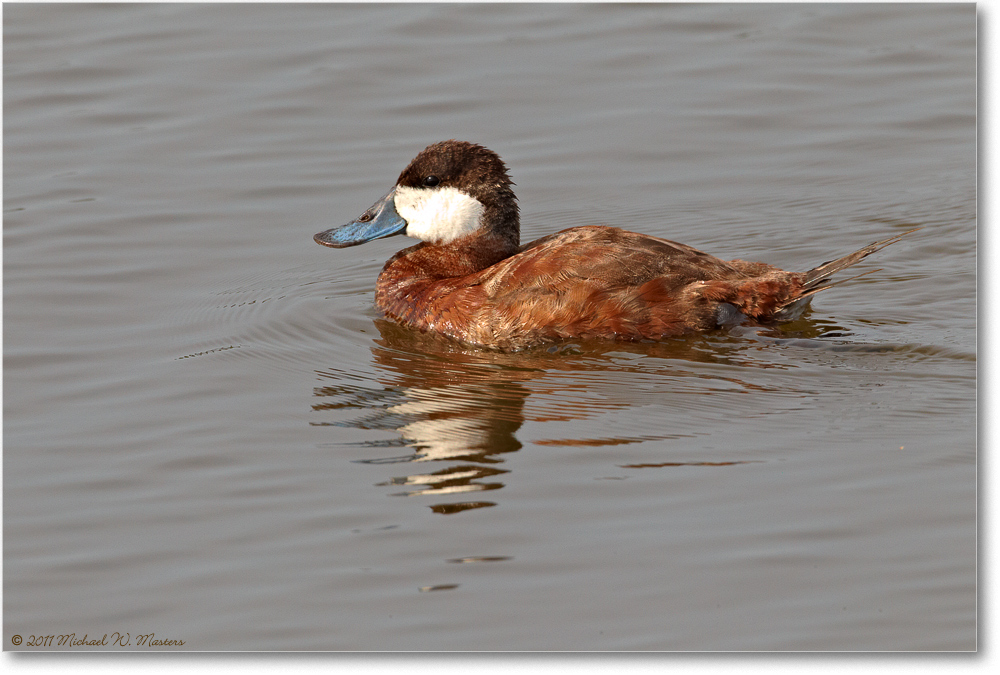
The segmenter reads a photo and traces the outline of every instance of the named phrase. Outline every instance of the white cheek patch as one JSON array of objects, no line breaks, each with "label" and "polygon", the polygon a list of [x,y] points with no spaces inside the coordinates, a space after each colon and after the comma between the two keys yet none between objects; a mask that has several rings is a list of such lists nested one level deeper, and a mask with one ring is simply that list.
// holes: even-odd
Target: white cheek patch
[{"label": "white cheek patch", "polygon": [[393,201],[397,212],[407,223],[405,235],[436,244],[445,244],[479,229],[484,207],[482,203],[453,187],[446,187],[427,189],[398,186]]}]

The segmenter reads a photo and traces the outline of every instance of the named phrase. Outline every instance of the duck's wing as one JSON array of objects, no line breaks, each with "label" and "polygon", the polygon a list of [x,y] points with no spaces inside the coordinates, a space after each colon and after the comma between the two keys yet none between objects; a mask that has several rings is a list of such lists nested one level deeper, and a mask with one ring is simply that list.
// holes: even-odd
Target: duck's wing
[{"label": "duck's wing", "polygon": [[523,245],[519,253],[493,266],[483,280],[487,295],[495,296],[532,289],[542,293],[559,292],[571,281],[593,280],[604,288],[639,285],[654,278],[668,279],[678,286],[697,281],[738,278],[743,276],[740,270],[727,262],[683,244],[607,226],[587,226],[568,229]]},{"label": "duck's wing", "polygon": [[474,312],[477,322],[496,344],[509,342],[514,348],[559,338],[593,337],[633,340],[662,337],[714,327],[717,302],[699,299],[701,285],[712,280],[745,278],[738,268],[686,245],[608,227],[580,227],[554,234],[523,246],[519,253],[465,279],[467,286],[452,302],[468,301],[467,306],[479,305]]}]

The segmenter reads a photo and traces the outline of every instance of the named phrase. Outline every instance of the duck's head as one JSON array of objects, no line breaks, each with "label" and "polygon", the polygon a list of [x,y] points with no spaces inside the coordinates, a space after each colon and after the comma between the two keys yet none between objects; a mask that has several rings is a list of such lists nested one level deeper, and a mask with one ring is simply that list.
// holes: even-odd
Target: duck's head
[{"label": "duck's head", "polygon": [[400,175],[394,187],[357,219],[345,225],[327,230],[313,236],[317,243],[332,247],[347,247],[402,233],[433,245],[446,245],[474,235],[492,235],[517,246],[519,241],[519,223],[518,208],[506,166],[497,154],[482,146],[455,140],[448,140],[431,145],[419,153]]}]

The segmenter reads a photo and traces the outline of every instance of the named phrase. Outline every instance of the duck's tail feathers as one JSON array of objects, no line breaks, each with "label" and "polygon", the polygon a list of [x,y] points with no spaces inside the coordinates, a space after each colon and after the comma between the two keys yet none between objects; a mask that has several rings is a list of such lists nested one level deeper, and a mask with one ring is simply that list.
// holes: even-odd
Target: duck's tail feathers
[{"label": "duck's tail feathers", "polygon": [[[877,269],[871,270],[843,279],[813,286],[798,296],[797,300],[808,298],[822,291],[877,272],[882,271],[882,267]],[[824,281],[828,281],[828,278],[815,282],[818,284]]]},{"label": "duck's tail feathers", "polygon": [[829,284],[823,285],[832,275],[855,264],[866,257],[898,241],[903,237],[922,228],[915,228],[889,238],[875,242],[841,258],[826,262],[806,272],[803,281],[803,292],[800,297],[810,296],[820,291],[870,273],[869,272]]},{"label": "duck's tail feathers", "polygon": [[810,301],[812,296],[822,291],[882,270],[878,269],[871,270],[854,276],[836,281],[829,281],[832,275],[855,264],[864,258],[899,240],[903,237],[922,228],[915,228],[886,239],[875,242],[848,255],[822,264],[810,270],[803,275],[803,290],[777,309],[774,318],[781,320],[785,320],[796,317]]}]

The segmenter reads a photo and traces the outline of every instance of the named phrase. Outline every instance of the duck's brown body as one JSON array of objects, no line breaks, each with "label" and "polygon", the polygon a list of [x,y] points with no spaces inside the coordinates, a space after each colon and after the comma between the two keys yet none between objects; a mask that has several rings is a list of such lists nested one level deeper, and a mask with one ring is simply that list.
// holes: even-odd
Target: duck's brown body
[{"label": "duck's brown body", "polygon": [[721,323],[744,317],[761,323],[775,320],[792,305],[821,289],[808,286],[808,273],[789,273],[770,265],[736,260],[726,262],[682,244],[610,227],[577,227],[528,243],[515,254],[497,261],[486,255],[480,241],[470,241],[467,252],[452,244],[447,252],[425,243],[398,252],[385,266],[376,284],[376,305],[391,319],[421,330],[440,333],[464,342],[506,350],[514,350],[567,338],[592,338],[628,341],[663,338],[718,328]]}]

